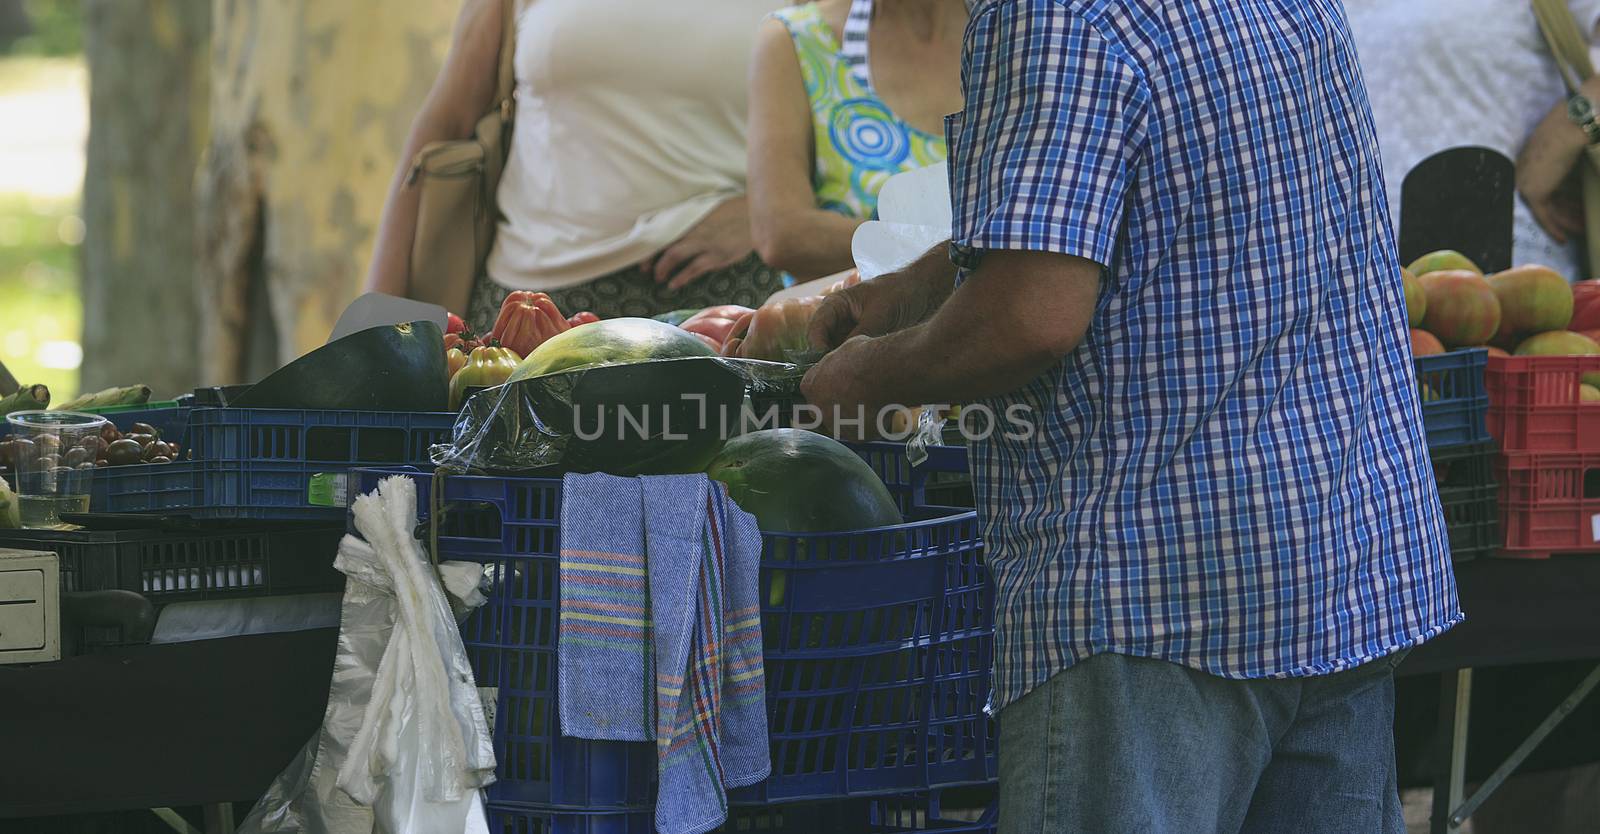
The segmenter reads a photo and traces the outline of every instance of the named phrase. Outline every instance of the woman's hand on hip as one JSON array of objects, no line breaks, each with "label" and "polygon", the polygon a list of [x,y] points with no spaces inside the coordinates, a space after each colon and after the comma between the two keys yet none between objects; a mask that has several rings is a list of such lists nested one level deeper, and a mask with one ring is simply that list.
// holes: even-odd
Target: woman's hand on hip
[{"label": "woman's hand on hip", "polygon": [[666,283],[670,289],[677,290],[708,274],[734,265],[745,259],[754,250],[750,229],[747,200],[743,195],[725,200],[677,240],[640,265],[658,283]]}]

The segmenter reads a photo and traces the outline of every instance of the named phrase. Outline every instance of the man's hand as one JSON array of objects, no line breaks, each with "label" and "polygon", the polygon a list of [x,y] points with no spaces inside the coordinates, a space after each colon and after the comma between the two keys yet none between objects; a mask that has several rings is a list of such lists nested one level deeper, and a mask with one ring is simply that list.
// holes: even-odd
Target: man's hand
[{"label": "man's hand", "polygon": [[861,441],[876,438],[879,412],[889,404],[878,400],[877,394],[882,388],[873,383],[883,369],[874,367],[873,356],[878,341],[866,335],[857,335],[839,345],[808,371],[802,382],[802,393],[807,404],[819,409],[823,422],[821,432],[845,441]]},{"label": "man's hand", "polygon": [[857,284],[829,295],[810,321],[808,340],[813,348],[823,351],[833,350],[855,335],[879,336],[905,329],[928,319],[949,295],[953,287],[955,270],[945,254],[947,248],[941,244],[901,271]]},{"label": "man's hand", "polygon": [[[981,264],[927,321],[881,336],[856,335],[847,339],[809,371],[801,385],[807,403],[822,410],[825,422],[839,429],[839,420],[865,417],[865,429],[873,431],[884,406],[968,402],[1012,392],[1044,373],[1075,349],[1086,334],[1098,300],[1101,265],[1073,256],[1041,252],[995,251],[986,254]],[[840,433],[849,438],[862,433],[851,427]]]},{"label": "man's hand", "polygon": [[657,283],[667,283],[669,289],[678,290],[709,273],[735,265],[751,254],[754,250],[750,229],[747,199],[740,195],[724,201],[681,237],[641,265],[642,270],[651,275]]}]

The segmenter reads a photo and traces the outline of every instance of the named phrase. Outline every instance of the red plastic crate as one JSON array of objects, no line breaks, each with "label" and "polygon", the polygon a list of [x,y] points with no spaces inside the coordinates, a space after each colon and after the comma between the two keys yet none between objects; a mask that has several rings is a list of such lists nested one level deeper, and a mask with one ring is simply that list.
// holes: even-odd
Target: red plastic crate
[{"label": "red plastic crate", "polygon": [[1490,433],[1507,452],[1600,452],[1600,402],[1582,402],[1579,393],[1580,379],[1586,373],[1600,374],[1600,356],[1554,356],[1550,357],[1491,357],[1487,364],[1486,383],[1490,401],[1487,423]]},{"label": "red plastic crate", "polygon": [[1501,490],[1501,517],[1505,540],[1502,555],[1512,558],[1541,559],[1563,553],[1600,553],[1600,453],[1511,453],[1500,457],[1498,472]]}]

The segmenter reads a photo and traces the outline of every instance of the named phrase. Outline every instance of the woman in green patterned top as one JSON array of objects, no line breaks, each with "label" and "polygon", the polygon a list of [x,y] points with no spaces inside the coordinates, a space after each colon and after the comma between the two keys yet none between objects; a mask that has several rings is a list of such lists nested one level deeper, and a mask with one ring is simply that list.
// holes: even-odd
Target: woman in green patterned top
[{"label": "woman in green patterned top", "polygon": [[890,175],[942,162],[947,154],[942,117],[961,108],[960,65],[961,42],[968,15],[964,0],[822,0],[773,12],[758,35],[752,68],[749,104],[749,196],[753,239],[764,262],[803,281],[852,268],[851,239],[859,224],[876,216],[878,192]]}]

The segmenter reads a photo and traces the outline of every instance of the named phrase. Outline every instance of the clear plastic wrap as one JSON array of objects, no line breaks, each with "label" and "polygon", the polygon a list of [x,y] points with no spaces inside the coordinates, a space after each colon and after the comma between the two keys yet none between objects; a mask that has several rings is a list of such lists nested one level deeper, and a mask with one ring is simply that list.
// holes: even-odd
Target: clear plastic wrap
[{"label": "clear plastic wrap", "polygon": [[806,365],[717,357],[699,357],[594,365],[512,383],[478,392],[466,401],[449,441],[431,448],[432,462],[450,472],[527,473],[540,470],[601,471],[622,475],[700,471],[726,439],[768,419],[774,408],[783,409],[796,400]]}]

